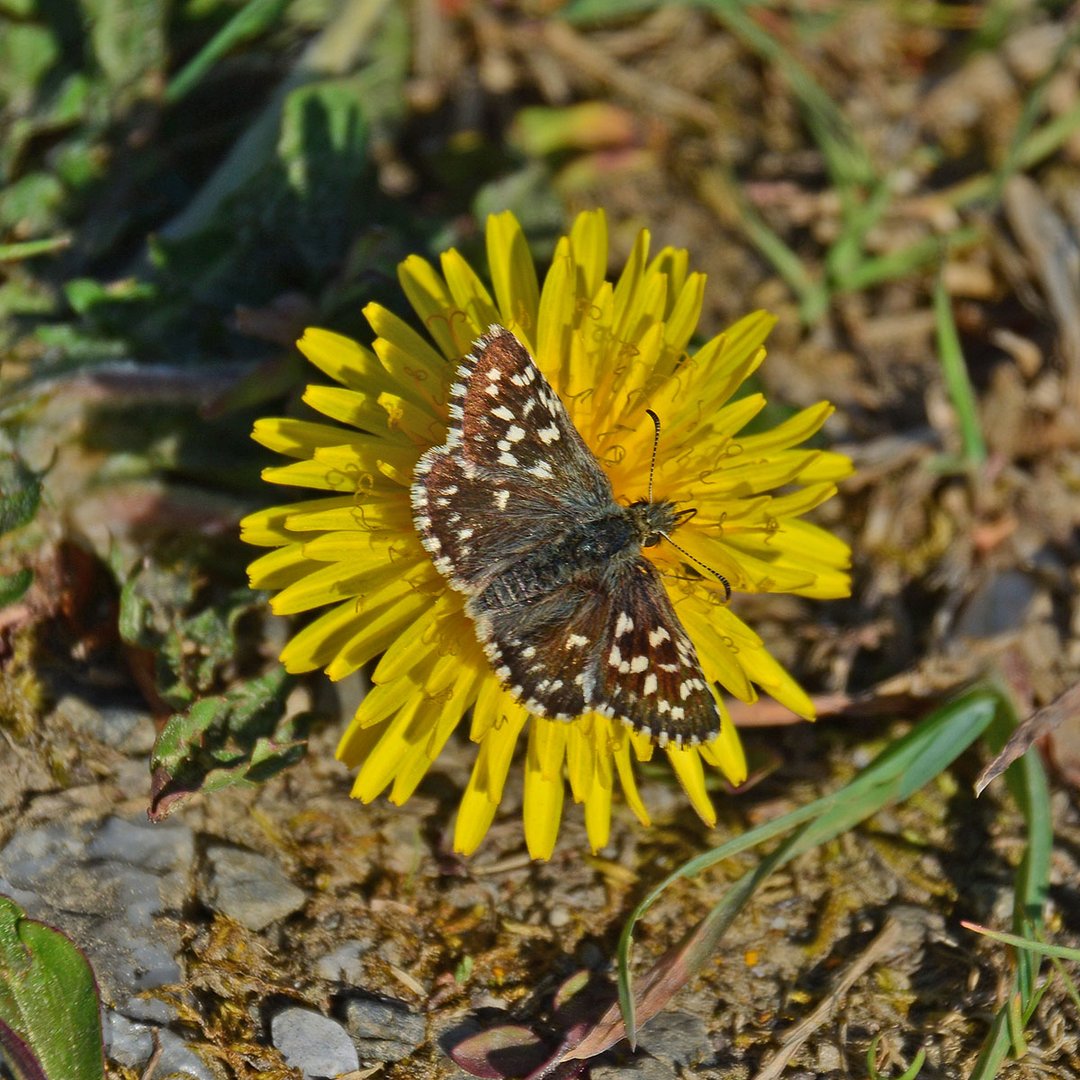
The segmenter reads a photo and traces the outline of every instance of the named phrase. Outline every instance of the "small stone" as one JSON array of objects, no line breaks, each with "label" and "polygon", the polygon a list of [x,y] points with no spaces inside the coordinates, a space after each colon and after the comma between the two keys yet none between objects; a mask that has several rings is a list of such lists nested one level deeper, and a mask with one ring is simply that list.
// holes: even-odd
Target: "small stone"
[{"label": "small stone", "polygon": [[[182,974],[175,958],[180,948],[178,929],[161,915],[174,916],[190,891],[189,868],[193,850],[192,830],[177,823],[162,827],[112,817],[99,824],[62,819],[16,832],[0,853],[0,892],[13,898],[32,917],[61,928],[86,953],[100,985],[103,998],[134,1019],[145,1017],[126,1008],[142,992],[178,981]],[[168,1020],[172,1011],[167,1008],[152,1019]]]},{"label": "small stone", "polygon": [[[132,1070],[142,1070],[154,1052],[154,1029],[147,1025],[134,1022],[127,1017],[113,1010],[107,1010],[104,1017],[103,1034],[107,1058]],[[180,1074],[202,1080],[217,1080],[217,1076],[180,1036],[165,1028],[157,1028],[157,1041],[161,1051],[156,1072],[164,1077]]]},{"label": "small stone", "polygon": [[424,1017],[411,1011],[405,1003],[396,1000],[365,997],[352,997],[345,1004],[346,1024],[361,1057],[364,1061],[395,1062],[406,1057],[426,1040],[426,1021]]},{"label": "small stone", "polygon": [[817,1075],[823,1075],[841,1071],[843,1067],[843,1059],[838,1047],[826,1043],[818,1046],[817,1051]]},{"label": "small stone", "polygon": [[335,1021],[311,1010],[297,1007],[289,1007],[276,1014],[271,1021],[271,1041],[281,1053],[289,1066],[300,1069],[306,1080],[325,1080],[356,1071],[359,1067],[358,1053],[345,1029]]},{"label": "small stone", "polygon": [[136,1023],[119,1013],[112,1010],[106,1010],[103,1025],[103,1036],[106,1053],[111,1060],[130,1069],[141,1069],[149,1059],[153,1051],[153,1040],[150,1028],[143,1024]]},{"label": "small stone", "polygon": [[260,854],[225,845],[218,844],[208,847],[207,857],[210,865],[208,884],[208,900],[213,908],[254,931],[262,930],[271,923],[300,909],[306,901],[306,894],[292,883],[274,862]]},{"label": "small stone", "polygon": [[385,870],[404,876],[412,875],[416,873],[428,852],[427,846],[423,841],[417,822],[414,809],[414,815],[396,817],[382,827],[382,831],[385,844],[381,862]]},{"label": "small stone", "polygon": [[965,603],[954,630],[956,637],[989,638],[1017,630],[1023,623],[1028,609],[1037,594],[1036,585],[1032,576],[1016,570],[1008,570],[998,573],[993,573],[976,588]]},{"label": "small stone", "polygon": [[170,1077],[176,1074],[193,1077],[197,1080],[218,1080],[218,1074],[204,1062],[200,1056],[177,1034],[167,1029],[160,1029],[158,1034],[161,1053],[154,1076]]},{"label": "small stone", "polygon": [[352,940],[344,943],[319,959],[316,964],[316,974],[325,980],[354,985],[360,983],[365,975],[362,958],[372,947],[372,943],[356,940]]},{"label": "small stone", "polygon": [[643,1053],[639,1053],[621,1063],[606,1063],[594,1064],[590,1071],[591,1080],[674,1080],[678,1075],[674,1067],[669,1063]]},{"label": "small stone", "polygon": [[160,874],[171,871],[178,866],[189,867],[194,857],[194,837],[190,828],[176,823],[151,824],[145,821],[139,822],[113,817],[104,822],[88,846],[88,853],[96,859],[111,859]]},{"label": "small stone", "polygon": [[639,1045],[656,1058],[676,1066],[692,1067],[711,1057],[714,1051],[705,1023],[699,1017],[683,1012],[662,1012],[646,1024],[639,1034]]},{"label": "small stone", "polygon": [[551,910],[548,917],[549,925],[557,929],[564,927],[571,921],[571,914],[565,906],[559,905],[555,905]]},{"label": "small stone", "polygon": [[128,754],[147,754],[152,749],[155,737],[155,728],[152,716],[143,710],[117,705],[97,707],[81,697],[71,694],[65,694],[58,700],[49,723],[61,721],[73,731]]}]

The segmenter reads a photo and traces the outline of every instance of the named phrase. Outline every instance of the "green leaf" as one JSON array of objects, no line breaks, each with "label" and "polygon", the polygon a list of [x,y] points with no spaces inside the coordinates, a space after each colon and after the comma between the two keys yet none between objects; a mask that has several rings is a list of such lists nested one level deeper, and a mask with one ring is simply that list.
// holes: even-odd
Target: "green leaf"
[{"label": "green leaf", "polygon": [[41,485],[39,478],[14,454],[2,454],[0,458],[0,534],[10,532],[26,524],[34,518],[40,505]]},{"label": "green leaf", "polygon": [[138,83],[144,78],[162,72],[166,65],[166,28],[169,6],[154,0],[81,0],[93,54],[113,91],[138,92]]},{"label": "green leaf", "polygon": [[981,428],[977,402],[965,361],[943,276],[939,273],[934,290],[934,308],[939,357],[943,378],[959,423],[965,459],[969,465],[976,467],[983,465],[987,457],[987,449]]},{"label": "green leaf", "polygon": [[283,668],[279,667],[222,695],[201,699],[189,709],[173,716],[159,735],[150,759],[153,773],[150,818],[159,821],[198,791],[207,792],[234,785],[251,786],[262,783],[300,759],[305,751],[307,715],[282,719],[284,698],[292,683]]},{"label": "green leaf", "polygon": [[66,234],[50,238],[6,244],[0,244],[0,262],[15,262],[42,255],[52,254],[69,246],[71,242],[71,237]]},{"label": "green leaf", "polygon": [[142,301],[155,298],[157,291],[151,283],[130,279],[126,279],[116,282],[103,283],[94,278],[80,278],[69,281],[64,288],[66,298],[76,312],[84,315],[90,313],[96,306]]},{"label": "green leaf", "polygon": [[85,957],[62,932],[28,918],[20,907],[8,898],[0,896],[0,1044],[9,1060],[22,1058],[21,1049],[33,1055],[22,1075],[33,1077],[35,1064],[47,1080],[103,1080],[105,1074],[98,996],[94,976]]},{"label": "green leaf", "polygon": [[12,574],[0,576],[0,607],[4,607],[17,601],[23,596],[33,581],[33,572],[27,567]]},{"label": "green leaf", "polygon": [[124,641],[152,653],[159,693],[173,709],[185,709],[198,699],[213,693],[231,679],[241,649],[237,637],[238,624],[247,614],[260,610],[263,600],[249,589],[239,588],[228,591],[206,589],[204,566],[200,563],[197,552],[187,552],[171,566],[151,561],[138,568],[122,585],[118,618],[119,632]]}]

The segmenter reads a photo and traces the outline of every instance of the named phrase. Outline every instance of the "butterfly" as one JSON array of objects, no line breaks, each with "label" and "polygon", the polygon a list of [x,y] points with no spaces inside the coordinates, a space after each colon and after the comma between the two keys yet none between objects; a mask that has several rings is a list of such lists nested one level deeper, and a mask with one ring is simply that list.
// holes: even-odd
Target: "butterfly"
[{"label": "butterfly", "polygon": [[677,511],[673,502],[648,499],[618,504],[608,478],[530,354],[509,330],[493,324],[462,361],[450,391],[450,424],[445,443],[424,453],[415,468],[411,497],[415,527],[434,564],[452,588],[467,596],[465,607],[499,682],[534,715],[567,720],[592,710],[618,719],[662,745],[707,742],[719,735],[721,715],[693,645],[677,617],[658,571],[641,551],[668,536],[692,511]]}]

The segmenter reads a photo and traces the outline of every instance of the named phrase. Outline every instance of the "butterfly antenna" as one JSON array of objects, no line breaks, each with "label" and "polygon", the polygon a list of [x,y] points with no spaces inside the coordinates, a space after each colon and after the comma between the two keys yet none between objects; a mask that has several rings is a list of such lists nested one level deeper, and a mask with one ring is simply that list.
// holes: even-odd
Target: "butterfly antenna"
[{"label": "butterfly antenna", "polygon": [[723,585],[725,592],[725,604],[731,600],[732,590],[729,580],[715,569],[693,555],[674,541],[667,532],[659,533],[678,551],[717,579]]},{"label": "butterfly antenna", "polygon": [[[731,600],[732,590],[730,583],[726,577],[707,564],[698,559],[675,542],[667,532],[659,533],[678,551],[720,581],[725,591],[725,604]],[[655,468],[657,457],[661,426],[660,418],[652,409],[645,409],[646,413],[654,422],[655,431],[650,465],[647,501],[652,504],[653,498],[653,487]],[[692,516],[696,510],[682,511],[680,515],[685,514]]]},{"label": "butterfly antenna", "polygon": [[651,503],[653,500],[653,485],[655,468],[657,457],[661,426],[659,416],[651,409],[644,410],[652,420],[654,424],[655,429],[649,473],[647,501]]}]

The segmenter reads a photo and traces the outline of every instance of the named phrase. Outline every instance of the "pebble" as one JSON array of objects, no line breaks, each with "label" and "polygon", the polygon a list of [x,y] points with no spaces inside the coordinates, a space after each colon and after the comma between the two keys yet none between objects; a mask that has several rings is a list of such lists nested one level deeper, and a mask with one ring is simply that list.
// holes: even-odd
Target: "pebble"
[{"label": "pebble", "polygon": [[1036,583],[1030,576],[1019,571],[1008,570],[992,574],[978,586],[966,601],[954,631],[957,637],[989,638],[1017,630],[1023,623],[1028,609],[1036,595]]},{"label": "pebble", "polygon": [[572,918],[571,912],[564,905],[554,905],[549,913],[548,918],[549,925],[557,929],[562,928],[569,924]]},{"label": "pebble", "polygon": [[209,868],[206,899],[215,910],[237,921],[252,931],[259,931],[275,921],[293,913],[303,907],[307,899],[306,894],[292,883],[276,863],[263,855],[224,844],[213,844],[206,849]]},{"label": "pebble", "polygon": [[314,1011],[298,1007],[289,1007],[275,1014],[271,1021],[271,1041],[281,1053],[289,1066],[300,1069],[306,1080],[324,1080],[359,1070],[359,1059],[357,1050],[345,1029],[335,1021]]},{"label": "pebble", "polygon": [[364,977],[364,969],[362,958],[373,948],[373,943],[357,940],[351,940],[344,943],[317,960],[315,968],[316,974],[323,979],[348,985],[355,985],[362,982]]},{"label": "pebble", "polygon": [[639,1045],[656,1058],[674,1066],[687,1067],[696,1066],[715,1055],[705,1022],[697,1016],[684,1012],[662,1012],[643,1027],[639,1035]]},{"label": "pebble", "polygon": [[176,822],[152,826],[142,817],[132,820],[110,817],[101,822],[77,822],[62,819],[16,832],[0,854],[0,891],[22,906],[31,917],[61,928],[89,957],[104,998],[133,1019],[168,1020],[173,1009],[161,1001],[147,1002],[136,995],[181,980],[181,970],[175,959],[181,944],[175,922],[190,891],[190,869],[194,860],[194,840],[190,829]]},{"label": "pebble", "polygon": [[392,999],[364,997],[352,997],[345,1003],[345,1017],[348,1030],[353,1039],[362,1060],[373,1062],[396,1062],[406,1057],[426,1040],[426,1021],[423,1016],[412,1012],[405,1003]]},{"label": "pebble", "polygon": [[593,1064],[590,1071],[591,1080],[673,1080],[679,1075],[671,1064],[645,1054],[639,1053],[624,1062],[618,1063],[603,1063]]},{"label": "pebble", "polygon": [[155,727],[152,717],[140,708],[117,705],[92,705],[77,693],[62,695],[57,702],[50,723],[62,723],[74,731],[127,754],[146,755],[150,753],[155,739]]},{"label": "pebble", "polygon": [[[106,1010],[103,1030],[106,1052],[111,1060],[130,1069],[142,1071],[155,1049],[151,1027],[134,1022],[114,1010]],[[168,1029],[159,1028],[157,1032],[161,1053],[154,1074],[161,1076],[189,1076],[198,1080],[217,1080],[217,1074],[192,1050],[187,1046],[182,1038]]]}]

